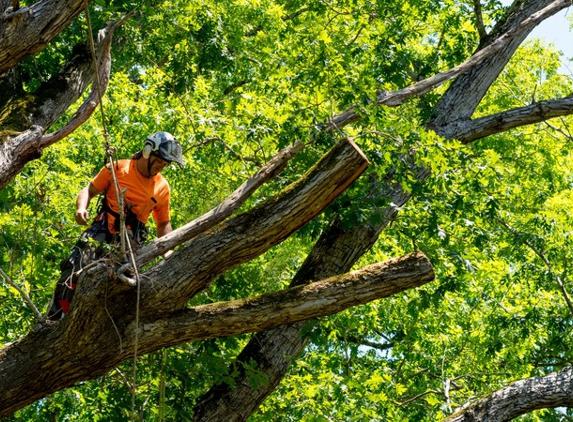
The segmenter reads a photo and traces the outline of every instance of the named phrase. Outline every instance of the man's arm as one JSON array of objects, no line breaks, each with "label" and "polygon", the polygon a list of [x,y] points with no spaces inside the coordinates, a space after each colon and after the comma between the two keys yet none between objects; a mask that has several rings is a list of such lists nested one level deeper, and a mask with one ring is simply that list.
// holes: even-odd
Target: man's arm
[{"label": "man's arm", "polygon": [[170,221],[169,221],[161,223],[157,223],[157,237],[161,237],[173,231]]},{"label": "man's arm", "polygon": [[101,192],[90,182],[86,187],[79,192],[76,202],[76,209],[75,218],[77,223],[81,225],[87,225],[89,220],[89,214],[87,209],[92,198],[99,194]]}]

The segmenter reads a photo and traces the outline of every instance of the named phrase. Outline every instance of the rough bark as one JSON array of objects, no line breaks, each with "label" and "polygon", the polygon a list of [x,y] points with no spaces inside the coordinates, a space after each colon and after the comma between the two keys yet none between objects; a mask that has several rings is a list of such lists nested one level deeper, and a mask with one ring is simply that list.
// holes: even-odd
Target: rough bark
[{"label": "rough bark", "polygon": [[[188,300],[206,287],[221,273],[264,252],[284,239],[315,216],[355,180],[367,168],[368,162],[353,142],[345,139],[338,144],[298,181],[262,205],[220,225],[181,246],[168,260],[141,274],[141,294],[140,323],[145,328],[139,335],[139,350],[144,353],[166,345],[161,339],[170,337],[166,334],[170,319],[180,322],[186,315],[197,316],[197,311],[185,311]],[[136,289],[110,279],[114,273],[113,262],[105,260],[85,270],[80,279],[70,314],[60,322],[38,326],[35,331],[0,351],[0,395],[3,399],[1,417],[50,393],[106,372],[133,354],[135,333]],[[190,340],[184,334],[175,337],[176,344]],[[259,327],[259,322],[251,321],[252,327]],[[226,325],[227,321],[221,320],[217,324]]]},{"label": "rough bark", "polygon": [[[74,53],[62,70],[39,87],[35,94],[25,94],[16,86],[9,92],[0,93],[5,108],[3,118],[16,123],[2,121],[0,135],[0,189],[4,188],[22,169],[26,163],[41,156],[42,150],[66,136],[89,118],[99,103],[99,93],[97,87],[93,87],[91,93],[68,124],[56,132],[49,134],[45,133],[63,113],[78,99],[95,78],[92,56],[87,45],[80,45],[75,48]],[[113,32],[124,20],[110,24],[101,31],[96,46],[96,54],[101,92],[105,92],[108,84],[111,66],[110,50]],[[1,83],[8,84],[13,75],[8,74]]]},{"label": "rough bark", "polygon": [[446,418],[443,422],[476,422],[480,421],[497,422],[509,421],[519,416],[539,409],[563,407],[573,407],[573,368],[569,367],[546,376],[530,378],[518,381],[491,394],[461,409],[450,417]]},{"label": "rough bark", "polygon": [[41,50],[55,38],[62,31],[84,10],[84,0],[43,0],[26,7],[21,7],[14,11],[12,7],[6,8],[0,16],[0,75],[12,68],[26,57],[34,54]]},{"label": "rough bark", "polygon": [[[413,253],[403,257],[372,265],[357,271],[262,296],[224,303],[205,305],[183,310],[155,321],[142,323],[141,334],[144,340],[140,341],[141,351],[148,352],[163,347],[208,338],[228,336],[264,330],[281,325],[317,317],[334,314],[350,307],[381,299],[402,291],[420,286],[435,279],[431,264],[422,253]],[[132,338],[127,338],[126,347],[130,348]]]}]

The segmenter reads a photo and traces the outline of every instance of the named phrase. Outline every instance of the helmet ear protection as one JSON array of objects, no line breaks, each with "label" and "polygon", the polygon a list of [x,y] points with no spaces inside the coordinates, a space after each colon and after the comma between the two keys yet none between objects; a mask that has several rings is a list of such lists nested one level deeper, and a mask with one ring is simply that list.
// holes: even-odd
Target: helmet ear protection
[{"label": "helmet ear protection", "polygon": [[145,159],[149,159],[151,152],[157,151],[158,150],[161,143],[161,139],[154,134],[146,138],[143,149],[142,150],[142,154]]}]

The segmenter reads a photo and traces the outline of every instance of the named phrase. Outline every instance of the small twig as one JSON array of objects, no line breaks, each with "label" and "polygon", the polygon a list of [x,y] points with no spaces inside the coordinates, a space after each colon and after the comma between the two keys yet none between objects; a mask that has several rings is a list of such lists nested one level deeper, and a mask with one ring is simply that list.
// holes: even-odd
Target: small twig
[{"label": "small twig", "polygon": [[400,407],[402,407],[415,401],[429,394],[433,394],[441,396],[444,394],[440,391],[434,390],[428,390],[415,396],[402,402],[394,402]]},{"label": "small twig", "polygon": [[133,390],[133,386],[130,382],[128,378],[120,369],[116,367],[115,370],[115,371],[119,376],[129,390]]},{"label": "small twig", "polygon": [[13,281],[11,277],[9,277],[0,267],[0,273],[5,279],[9,284],[11,286],[15,288],[21,295],[30,308],[33,312],[39,322],[43,322],[44,318],[39,311],[30,298],[28,294]]},{"label": "small twig", "polygon": [[561,134],[566,138],[566,142],[570,142],[573,141],[573,135],[570,133],[566,133],[570,131],[567,125],[564,121],[564,119],[560,118],[561,122],[564,123],[564,129],[560,127],[555,126],[548,122],[543,122],[544,124],[552,130]]}]

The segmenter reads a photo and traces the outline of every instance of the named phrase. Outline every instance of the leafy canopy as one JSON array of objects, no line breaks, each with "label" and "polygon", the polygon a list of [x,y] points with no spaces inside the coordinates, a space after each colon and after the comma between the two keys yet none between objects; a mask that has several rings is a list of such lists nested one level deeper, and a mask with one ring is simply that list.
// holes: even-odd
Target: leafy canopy
[{"label": "leafy canopy", "polygon": [[[251,419],[257,421],[273,420],[277,413],[292,421],[351,420],[438,420],[466,401],[488,393],[516,379],[548,373],[571,363],[571,317],[556,280],[569,281],[571,257],[571,142],[566,119],[519,129],[464,147],[425,131],[422,126],[440,92],[429,94],[396,110],[371,107],[376,90],[395,90],[461,62],[475,49],[478,41],[472,8],[465,2],[344,0],[313,2],[236,1],[164,2],[96,1],[92,2],[91,13],[95,28],[129,10],[138,11],[118,33],[111,82],[103,103],[111,141],[123,158],[138,150],[148,132],[167,130],[182,141],[188,165],[183,172],[169,168],[165,173],[172,186],[173,226],[180,226],[213,207],[283,146],[300,139],[310,144],[282,176],[261,190],[247,206],[265,199],[297,177],[340,136],[353,136],[372,162],[372,169],[319,218],[262,257],[225,274],[210,290],[193,300],[198,303],[238,298],[286,287],[320,231],[335,213],[346,222],[376,220],[375,210],[389,201],[382,197],[364,199],[369,177],[383,177],[391,167],[405,190],[417,193],[358,266],[419,249],[425,252],[435,265],[438,280],[426,287],[324,319],[308,333],[312,342],[278,389]],[[43,308],[48,304],[59,266],[81,231],[73,222],[75,196],[103,164],[103,136],[99,116],[95,117],[32,163],[0,195],[0,267]],[[188,420],[194,401],[215,382],[231,382],[228,366],[247,341],[246,336],[185,345],[142,357],[138,374],[138,407],[147,420]],[[533,94],[538,100],[564,95],[571,90],[571,81],[558,74],[559,54],[534,41],[521,48],[478,109],[478,116],[529,103]],[[16,413],[15,420],[53,417],[74,420],[117,420],[128,417],[131,395],[126,377],[133,363],[125,363],[104,378],[65,390]],[[32,91],[66,60],[70,46],[85,38],[85,17],[81,17],[55,42],[20,67],[27,90]],[[0,288],[0,343],[12,342],[32,328],[33,315],[12,287]],[[320,129],[329,117],[357,103],[363,120],[326,136]],[[421,187],[406,167],[399,165],[401,156],[415,149],[418,163],[432,169],[432,177]],[[496,2],[483,2],[484,22],[490,26],[503,11]],[[527,420],[559,420],[556,411],[548,410],[529,415]],[[253,385],[268,382],[255,366],[248,369]]]}]

